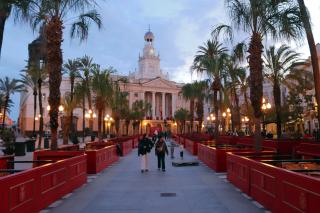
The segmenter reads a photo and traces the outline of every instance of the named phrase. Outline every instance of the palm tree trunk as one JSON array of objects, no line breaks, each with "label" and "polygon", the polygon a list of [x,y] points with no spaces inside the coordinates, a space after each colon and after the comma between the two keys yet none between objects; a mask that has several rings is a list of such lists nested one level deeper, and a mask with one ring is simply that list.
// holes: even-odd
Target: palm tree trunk
[{"label": "palm tree trunk", "polygon": [[10,99],[9,95],[6,95],[5,100],[5,102],[3,112],[2,128],[2,130],[4,130],[5,124],[6,115],[9,101],[9,97]]},{"label": "palm tree trunk", "polygon": [[89,83],[89,79],[87,79],[87,95],[89,110],[90,108],[92,110],[92,114],[90,114],[89,123],[89,128],[91,132],[90,134],[93,134],[93,116],[92,118],[93,114],[92,101],[90,89]]},{"label": "palm tree trunk", "polygon": [[83,101],[82,105],[83,104],[82,114],[83,122],[82,120],[82,125],[83,139],[82,137],[83,141],[82,139],[83,144],[85,141],[85,97],[84,95],[82,101]]},{"label": "palm tree trunk", "polygon": [[66,116],[65,115],[63,120],[64,120],[63,137],[63,144],[66,144],[64,145],[68,144],[69,140],[69,137],[70,129],[72,121],[72,117],[69,115]]},{"label": "palm tree trunk", "polygon": [[1,57],[2,48],[3,40],[4,32],[6,21],[8,17],[8,12],[4,10],[1,10],[0,13],[0,55]]},{"label": "palm tree trunk", "polygon": [[262,72],[263,68],[262,54],[263,50],[262,39],[260,33],[254,32],[251,38],[250,44],[248,52],[249,52],[249,56],[250,78],[249,80],[250,84],[250,98],[252,106],[254,111],[255,123],[255,137],[256,149],[259,150],[261,149],[261,130],[260,121],[262,113],[261,108],[263,93],[263,76]]},{"label": "palm tree trunk", "polygon": [[34,93],[33,91],[34,99],[34,109],[33,124],[33,137],[35,137],[36,120],[35,119],[36,115],[37,103],[37,88],[34,88]]},{"label": "palm tree trunk", "polygon": [[320,73],[319,62],[318,60],[317,51],[311,26],[310,21],[307,10],[305,5],[304,0],[298,0],[299,7],[302,20],[306,33],[308,43],[311,56],[311,59],[313,71],[314,80],[315,88],[315,94],[318,107],[317,109],[318,117],[318,123],[320,123]]},{"label": "palm tree trunk", "polygon": [[100,108],[98,111],[98,136],[99,140],[102,140],[102,124],[101,126],[102,122],[102,111]]},{"label": "palm tree trunk", "polygon": [[[248,117],[252,118],[249,116],[250,110],[249,103],[248,99],[247,92],[244,93],[244,97],[247,113],[248,113]],[[248,125],[249,127],[249,134],[253,133],[252,132],[252,119],[249,119]]]},{"label": "palm tree trunk", "polygon": [[193,128],[194,114],[194,101],[192,98],[190,101],[190,116],[191,114],[190,119],[190,124],[191,122],[190,126],[191,128],[191,134],[193,132]]},{"label": "palm tree trunk", "polygon": [[41,147],[43,131],[43,115],[42,98],[42,93],[41,89],[42,85],[42,79],[38,79],[38,86],[39,94],[38,92],[39,96],[38,94],[39,102],[39,111],[40,115],[39,132],[39,139],[38,148],[40,149]]},{"label": "palm tree trunk", "polygon": [[103,116],[102,114],[103,118],[102,123],[102,127],[103,131],[102,129],[103,133],[103,137],[105,137],[105,132],[106,134],[105,129],[106,129],[105,126],[105,119],[104,121],[105,115],[105,110],[103,110]]},{"label": "palm tree trunk", "polygon": [[277,138],[280,138],[281,136],[281,104],[281,91],[280,87],[279,82],[278,83],[276,79],[276,81],[274,81],[273,93],[274,97],[275,107],[276,112],[276,116],[277,134]]},{"label": "palm tree trunk", "polygon": [[240,122],[241,124],[240,112],[239,99],[236,89],[234,89],[235,106],[235,111],[234,109],[235,113],[232,115],[233,125],[232,123],[233,128],[233,132],[235,127],[236,130],[240,130],[241,127]]},{"label": "palm tree trunk", "polygon": [[220,126],[219,117],[219,106],[217,98],[218,100],[218,91],[216,90],[214,90],[214,103],[215,119],[216,117],[215,123],[215,127],[214,131],[215,139],[217,140],[219,136],[219,124]]},{"label": "palm tree trunk", "polygon": [[48,62],[47,66],[49,75],[49,105],[51,106],[50,115],[51,137],[51,149],[56,150],[58,146],[58,125],[59,127],[58,120],[58,110],[60,102],[60,88],[62,76],[61,72],[62,68],[62,53],[61,49],[62,37],[63,33],[62,32],[62,27],[63,29],[62,23],[58,16],[54,16],[49,22],[46,27],[47,47],[47,54]]},{"label": "palm tree trunk", "polygon": [[[70,94],[71,92],[70,96],[71,102],[73,102],[74,96],[74,81],[75,81],[74,77],[71,77],[70,80],[71,87],[70,90]],[[71,127],[70,127],[71,129],[71,133],[74,134],[75,132],[75,127],[73,121],[73,108],[70,113],[71,119],[71,125],[70,123]]]}]

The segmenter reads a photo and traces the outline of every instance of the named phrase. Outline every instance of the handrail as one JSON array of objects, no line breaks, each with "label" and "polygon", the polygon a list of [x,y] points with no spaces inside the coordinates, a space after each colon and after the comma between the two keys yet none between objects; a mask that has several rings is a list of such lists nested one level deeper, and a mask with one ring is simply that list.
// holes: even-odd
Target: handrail
[{"label": "handrail", "polygon": [[12,164],[19,163],[53,163],[57,161],[51,160],[33,160],[31,161],[8,161],[6,162]]}]

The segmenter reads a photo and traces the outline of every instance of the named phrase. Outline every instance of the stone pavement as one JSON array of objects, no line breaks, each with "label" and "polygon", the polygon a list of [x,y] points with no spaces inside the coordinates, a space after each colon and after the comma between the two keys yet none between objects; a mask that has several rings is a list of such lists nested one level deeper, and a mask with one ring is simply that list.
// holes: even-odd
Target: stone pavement
[{"label": "stone pavement", "polygon": [[[158,171],[156,165],[156,159],[153,149],[149,157],[150,163],[150,171],[147,173],[140,173],[140,162],[137,154],[137,150],[133,150],[133,152],[99,174],[88,178],[88,183],[84,186],[70,194],[63,199],[55,203],[42,212],[71,213],[84,213],[88,212],[93,213],[201,213],[224,212],[247,213],[264,212],[264,210],[257,207],[253,202],[246,198],[231,184],[226,181],[225,174],[216,173],[201,163],[199,166],[191,167],[172,167],[170,158],[166,157],[167,172]],[[161,193],[176,193],[176,196],[166,197],[161,197]],[[186,158],[191,159],[195,159],[187,153],[185,153]],[[175,155],[178,155],[177,150]]]}]

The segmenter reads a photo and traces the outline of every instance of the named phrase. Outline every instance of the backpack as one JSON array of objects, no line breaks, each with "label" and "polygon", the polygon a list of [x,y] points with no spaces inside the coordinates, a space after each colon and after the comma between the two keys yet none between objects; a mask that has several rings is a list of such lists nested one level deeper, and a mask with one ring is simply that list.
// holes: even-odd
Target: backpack
[{"label": "backpack", "polygon": [[164,142],[159,146],[157,146],[157,152],[159,153],[164,151]]}]

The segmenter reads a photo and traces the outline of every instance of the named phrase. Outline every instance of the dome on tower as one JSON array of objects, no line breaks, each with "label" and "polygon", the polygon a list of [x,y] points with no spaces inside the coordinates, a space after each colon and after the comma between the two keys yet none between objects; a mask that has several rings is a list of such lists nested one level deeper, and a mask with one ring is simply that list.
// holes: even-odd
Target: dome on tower
[{"label": "dome on tower", "polygon": [[144,37],[145,41],[150,42],[152,42],[154,40],[154,36],[152,32],[149,30],[145,35]]}]

